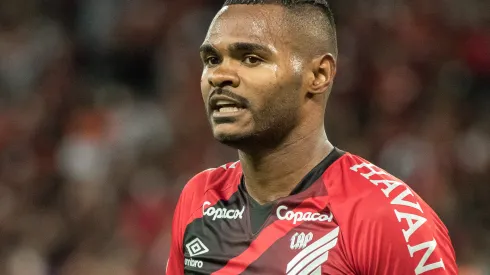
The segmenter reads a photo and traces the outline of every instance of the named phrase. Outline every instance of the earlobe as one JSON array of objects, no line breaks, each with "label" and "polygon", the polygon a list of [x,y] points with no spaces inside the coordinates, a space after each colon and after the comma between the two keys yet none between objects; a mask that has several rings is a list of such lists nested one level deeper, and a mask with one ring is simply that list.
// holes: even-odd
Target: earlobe
[{"label": "earlobe", "polygon": [[309,89],[310,93],[316,94],[320,94],[326,92],[328,88],[332,83],[336,72],[336,61],[334,57],[330,54],[326,54],[322,56],[317,58],[313,61],[314,73],[313,71],[314,78]]}]

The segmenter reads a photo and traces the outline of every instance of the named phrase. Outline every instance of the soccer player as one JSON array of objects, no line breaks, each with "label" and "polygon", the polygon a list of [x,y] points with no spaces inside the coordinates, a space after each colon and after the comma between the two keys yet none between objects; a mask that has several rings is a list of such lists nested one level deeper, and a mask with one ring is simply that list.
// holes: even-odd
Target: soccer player
[{"label": "soccer player", "polygon": [[299,274],[420,275],[457,274],[454,251],[446,228],[433,210],[406,184],[362,158],[334,147],[327,138],[324,126],[324,114],[336,71],[337,48],[335,27],[330,8],[325,0],[228,0],[213,20],[200,50],[203,66],[201,90],[213,134],[217,140],[238,150],[239,161],[201,172],[192,178],[183,190],[174,214],[171,250],[167,266],[167,274]]}]

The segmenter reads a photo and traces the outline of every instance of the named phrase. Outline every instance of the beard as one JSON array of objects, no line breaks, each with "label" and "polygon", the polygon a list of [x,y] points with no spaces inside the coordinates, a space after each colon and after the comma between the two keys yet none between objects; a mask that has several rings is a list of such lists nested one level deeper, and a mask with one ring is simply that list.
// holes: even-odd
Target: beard
[{"label": "beard", "polygon": [[272,149],[283,143],[292,131],[299,123],[299,105],[296,99],[287,98],[280,100],[276,100],[265,105],[266,107],[260,110],[249,110],[252,114],[252,122],[253,126],[247,131],[236,133],[221,133],[214,136],[221,143],[230,147],[243,151],[248,151],[267,150]]},{"label": "beard", "polygon": [[[246,98],[231,94],[227,95],[234,98],[245,106],[251,115],[247,117],[248,121],[242,124],[241,121],[229,121],[229,123],[235,123],[243,125],[243,128],[232,132],[220,132],[214,134],[215,138],[224,145],[246,152],[252,152],[267,151],[275,148],[283,143],[290,135],[293,130],[302,122],[301,113],[302,100],[301,97],[302,78],[301,74],[297,74],[288,76],[287,82],[264,86],[263,89],[255,89],[255,94],[269,95],[264,97],[262,104],[258,105]],[[210,120],[211,120],[211,113],[208,112]],[[210,121],[212,128],[214,123]],[[226,92],[225,88],[222,93]]]}]

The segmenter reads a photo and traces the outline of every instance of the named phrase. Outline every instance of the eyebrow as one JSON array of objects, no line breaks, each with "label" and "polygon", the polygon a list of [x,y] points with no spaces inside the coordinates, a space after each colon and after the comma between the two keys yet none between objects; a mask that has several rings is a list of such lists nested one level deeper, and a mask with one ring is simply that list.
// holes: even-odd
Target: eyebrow
[{"label": "eyebrow", "polygon": [[249,52],[261,52],[269,54],[272,54],[272,50],[265,46],[260,44],[245,42],[239,42],[229,45],[228,50],[230,51]]},{"label": "eyebrow", "polygon": [[[228,46],[228,50],[231,52],[261,52],[267,54],[273,54],[272,50],[266,46],[259,44],[255,43],[243,42],[237,42]],[[200,48],[200,53],[215,53],[218,51],[210,44],[203,44]]]},{"label": "eyebrow", "polygon": [[211,53],[215,53],[218,51],[210,44],[202,44],[204,45],[200,46],[199,52],[202,54]]}]

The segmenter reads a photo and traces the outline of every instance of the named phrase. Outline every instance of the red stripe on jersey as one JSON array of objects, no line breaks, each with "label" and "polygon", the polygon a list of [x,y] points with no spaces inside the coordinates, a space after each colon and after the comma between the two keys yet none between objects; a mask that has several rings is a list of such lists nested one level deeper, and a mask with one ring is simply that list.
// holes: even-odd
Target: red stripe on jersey
[{"label": "red stripe on jersey", "polygon": [[[225,201],[229,200],[231,196],[237,192],[240,183],[240,179],[242,174],[240,169],[235,169],[229,168],[225,170],[222,166],[212,171],[208,178],[205,182],[199,182],[198,189],[203,185],[207,187],[205,192],[199,191],[195,192],[197,197],[194,198],[193,202],[199,202],[199,204],[192,205],[192,209],[197,209],[191,215],[187,222],[184,226],[184,231],[188,224],[189,224],[196,219],[202,218],[205,210],[209,207],[215,206],[217,202],[221,200]],[[223,189],[219,189],[208,187],[215,182],[221,182],[220,177],[232,178],[228,182],[227,187]],[[209,204],[204,205],[203,203],[207,201]],[[203,201],[203,197],[205,197],[205,201]]]},{"label": "red stripe on jersey", "polygon": [[[278,240],[283,237],[292,229],[302,224],[303,221],[296,222],[296,224],[288,220],[277,220],[265,228],[261,232],[257,237],[244,252],[234,258],[230,259],[226,265],[221,269],[211,274],[214,275],[220,275],[239,274],[245,270],[248,266],[256,260],[273,244]],[[312,197],[305,200],[297,207],[292,211],[299,212],[311,211],[311,209],[324,209],[327,205],[327,196],[323,196],[319,197]]]},{"label": "red stripe on jersey", "polygon": [[[172,230],[172,239],[169,259],[167,265],[167,274],[184,274],[184,253],[183,242],[186,227],[194,220],[203,216],[203,200],[205,199],[211,203],[208,207],[215,205],[220,200],[228,200],[238,189],[241,175],[240,162],[230,163],[215,169],[210,169],[202,172],[193,177],[187,184],[181,194],[174,214]],[[215,186],[222,184],[226,181],[227,187],[221,188]]]}]

